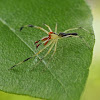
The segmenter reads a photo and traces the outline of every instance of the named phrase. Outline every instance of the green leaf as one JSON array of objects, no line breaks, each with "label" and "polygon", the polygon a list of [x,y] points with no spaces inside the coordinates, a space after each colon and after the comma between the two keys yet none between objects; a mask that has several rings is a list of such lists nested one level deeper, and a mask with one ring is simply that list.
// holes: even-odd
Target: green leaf
[{"label": "green leaf", "polygon": [[[79,100],[83,90],[84,90],[85,85],[88,75],[89,71],[89,67],[91,63],[93,50],[92,49],[94,45],[94,38],[92,26],[92,17],[91,12],[84,0],[5,0],[1,0],[0,5],[0,90],[10,93],[12,93],[32,96],[32,97],[50,100]],[[24,28],[21,33],[18,29],[22,26],[31,24],[43,27],[43,28],[48,29],[43,25],[44,23],[50,26],[53,30],[54,31],[56,22],[58,25],[58,29],[57,33],[62,32],[70,28],[79,27],[83,27],[89,31],[90,32],[86,32],[83,30],[79,30],[69,31],[72,32],[80,34],[78,35],[84,38],[85,42],[80,38],[64,38],[59,40],[57,45],[57,49],[55,54],[53,58],[49,60],[50,56],[53,52],[53,49],[52,51],[47,57],[40,62],[39,58],[40,60],[47,51],[47,49],[42,53],[36,57],[18,66],[17,66],[12,70],[7,70],[15,64],[33,55],[41,49],[42,47],[36,50],[35,47],[34,42],[47,35],[43,32],[37,29],[31,28]],[[33,67],[35,69],[31,71],[30,71]],[[87,45],[88,43],[89,47]],[[38,64],[39,61],[40,63]]]}]

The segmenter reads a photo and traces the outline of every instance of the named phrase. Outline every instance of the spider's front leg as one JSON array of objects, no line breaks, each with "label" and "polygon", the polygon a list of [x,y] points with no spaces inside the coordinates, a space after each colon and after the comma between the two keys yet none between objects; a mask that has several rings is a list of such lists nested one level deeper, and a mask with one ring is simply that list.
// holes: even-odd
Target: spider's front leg
[{"label": "spider's front leg", "polygon": [[23,28],[28,27],[30,27],[42,30],[43,31],[47,34],[50,33],[48,31],[41,27],[32,25],[24,25],[26,26],[22,26],[20,29],[20,32]]},{"label": "spider's front leg", "polygon": [[45,24],[44,25],[50,30],[48,31],[53,32],[49,25]]},{"label": "spider's front leg", "polygon": [[[36,40],[34,44],[36,44],[38,45],[36,45],[36,49],[37,48],[42,44],[44,44],[44,46],[47,45],[47,44],[51,38],[51,35],[47,36],[49,37],[45,37],[37,41]],[[39,43],[40,41],[41,43]],[[38,44],[36,43],[38,43],[40,44]]]},{"label": "spider's front leg", "polygon": [[55,28],[55,33],[57,33],[57,22]]}]

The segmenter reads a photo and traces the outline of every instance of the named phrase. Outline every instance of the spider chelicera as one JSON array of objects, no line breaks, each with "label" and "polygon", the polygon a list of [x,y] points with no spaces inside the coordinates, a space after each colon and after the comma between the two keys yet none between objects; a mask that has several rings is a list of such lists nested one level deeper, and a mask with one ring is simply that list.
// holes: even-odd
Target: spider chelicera
[{"label": "spider chelicera", "polygon": [[42,38],[43,39],[37,40],[39,41],[35,41],[36,47],[37,49],[42,43],[44,46],[44,48],[43,48],[38,52],[32,56],[18,63],[11,67],[9,68],[12,69],[16,66],[23,63],[24,62],[25,62],[34,57],[38,55],[44,50],[48,47],[50,46],[49,50],[47,52],[42,59],[44,58],[49,54],[53,47],[54,47],[54,51],[52,55],[50,56],[53,57],[53,55],[54,55],[56,51],[57,45],[58,40],[67,37],[65,38],[70,37],[78,37],[84,40],[84,41],[87,45],[89,47],[88,45],[82,37],[77,34],[79,33],[67,33],[70,31],[81,29],[82,29],[87,32],[89,33],[90,32],[85,29],[81,27],[75,28],[70,29],[66,30],[65,31],[58,34],[57,33],[57,23],[55,27],[55,32],[53,32],[51,28],[46,24],[43,24],[50,30],[48,31],[41,27],[32,25],[27,25],[20,28],[20,32],[24,27],[31,27],[42,30],[44,32],[48,35],[47,36]]}]

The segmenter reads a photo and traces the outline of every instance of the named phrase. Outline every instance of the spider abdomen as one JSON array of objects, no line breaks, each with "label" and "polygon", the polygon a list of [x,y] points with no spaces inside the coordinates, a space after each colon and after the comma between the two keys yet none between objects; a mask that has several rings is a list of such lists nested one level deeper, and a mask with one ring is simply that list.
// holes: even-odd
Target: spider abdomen
[{"label": "spider abdomen", "polygon": [[68,36],[77,36],[79,34],[77,33],[59,33],[58,37],[59,36],[63,37]]}]

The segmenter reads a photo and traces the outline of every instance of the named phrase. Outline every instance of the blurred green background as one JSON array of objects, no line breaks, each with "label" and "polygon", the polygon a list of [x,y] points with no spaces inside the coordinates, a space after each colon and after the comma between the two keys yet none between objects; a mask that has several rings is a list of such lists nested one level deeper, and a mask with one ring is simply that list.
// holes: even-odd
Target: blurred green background
[{"label": "blurred green background", "polygon": [[96,40],[95,42],[94,51],[92,63],[90,67],[89,77],[88,78],[85,90],[83,93],[81,100],[100,100],[100,0],[87,0],[89,5],[91,6],[93,17],[93,25],[95,36],[95,40]]},{"label": "blurred green background", "polygon": [[[99,30],[100,24],[100,0],[87,0],[88,4],[89,4],[91,9],[92,9],[93,19],[94,19],[93,21],[93,25],[95,36],[96,41],[94,49],[93,59],[92,63],[90,67],[90,71],[88,79],[86,85],[85,89],[81,97],[81,100],[100,100],[100,66],[99,68],[100,64],[100,52],[99,54],[100,50],[100,28]],[[1,91],[0,92],[0,100],[36,100],[36,99],[26,96],[17,95],[5,93]],[[38,98],[37,100],[39,100]]]}]

